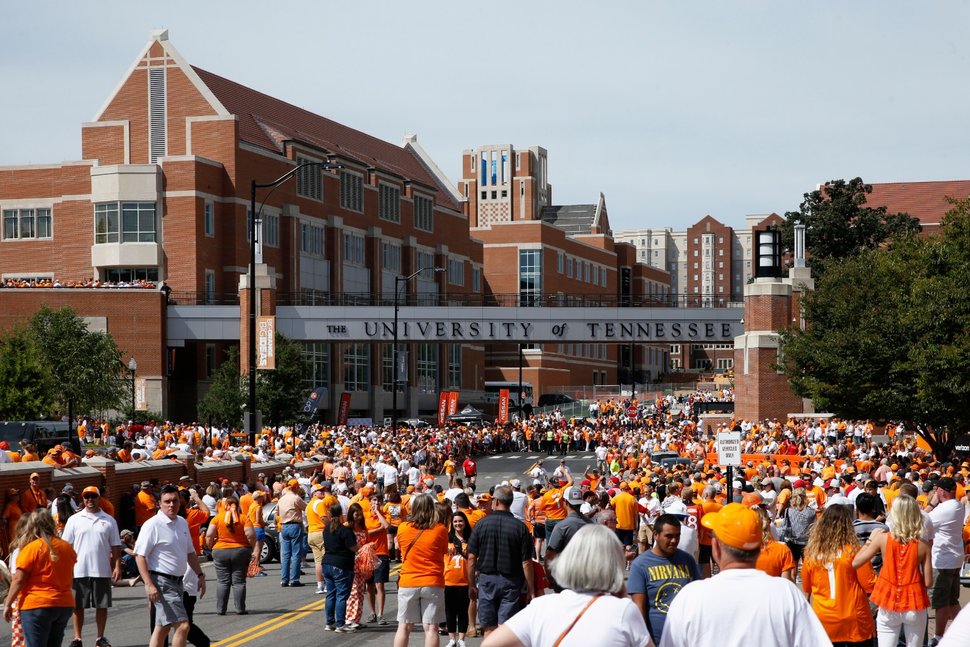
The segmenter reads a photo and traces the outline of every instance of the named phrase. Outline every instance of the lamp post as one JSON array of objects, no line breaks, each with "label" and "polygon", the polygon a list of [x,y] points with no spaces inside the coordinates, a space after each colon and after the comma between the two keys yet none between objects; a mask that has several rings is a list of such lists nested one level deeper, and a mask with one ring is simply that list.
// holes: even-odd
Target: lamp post
[{"label": "lamp post", "polygon": [[392,358],[392,429],[396,431],[397,427],[397,397],[398,375],[398,329],[399,307],[400,287],[426,270],[432,270],[436,273],[444,272],[445,268],[437,267],[432,268],[427,267],[419,269],[406,277],[399,276],[395,276],[394,305],[393,343]]},{"label": "lamp post", "polygon": [[[251,180],[251,194],[250,207],[251,221],[249,225],[250,242],[249,291],[249,328],[248,361],[249,366],[247,419],[248,423],[250,444],[255,446],[257,433],[256,426],[256,293],[255,287],[256,275],[256,246],[259,218],[264,203],[276,188],[302,169],[308,167],[318,167],[323,170],[344,168],[342,164],[329,161],[323,162],[307,162],[298,165],[275,180],[267,183],[258,183],[255,179]],[[272,189],[265,197],[258,211],[256,205],[256,190],[263,188]]]},{"label": "lamp post", "polygon": [[137,367],[137,362],[133,356],[129,361],[127,366],[130,373],[131,381],[131,420],[134,421],[135,416],[136,398],[135,379]]}]

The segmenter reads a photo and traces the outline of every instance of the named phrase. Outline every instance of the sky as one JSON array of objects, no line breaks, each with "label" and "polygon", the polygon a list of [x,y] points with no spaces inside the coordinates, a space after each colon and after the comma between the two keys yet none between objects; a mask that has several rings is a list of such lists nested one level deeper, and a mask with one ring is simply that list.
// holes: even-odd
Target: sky
[{"label": "sky", "polygon": [[80,159],[80,123],[91,121],[146,43],[152,29],[167,27],[172,44],[194,65],[396,144],[411,132],[453,183],[459,181],[462,151],[484,145],[542,146],[547,149],[554,204],[594,203],[604,193],[613,231],[659,226],[682,230],[708,214],[737,228],[747,215],[797,210],[803,195],[829,179],[860,177],[869,182],[970,179],[970,85],[966,81],[970,60],[970,2],[812,1],[595,1],[556,0],[303,2],[212,1],[145,3],[130,1],[6,3],[0,27],[0,165],[47,163]]}]

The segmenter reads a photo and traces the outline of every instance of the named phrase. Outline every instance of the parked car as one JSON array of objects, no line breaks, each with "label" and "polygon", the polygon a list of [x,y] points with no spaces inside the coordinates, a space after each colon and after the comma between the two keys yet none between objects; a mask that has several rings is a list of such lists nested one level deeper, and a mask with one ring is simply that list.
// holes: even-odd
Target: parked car
[{"label": "parked car", "polygon": [[568,395],[560,393],[541,394],[538,401],[539,408],[544,407],[568,404],[576,402],[578,401],[576,399]]},{"label": "parked car", "polygon": [[39,454],[44,455],[51,448],[66,442],[70,444],[73,452],[81,455],[81,444],[76,434],[69,434],[67,422],[54,421],[5,421],[0,423],[0,441],[7,441],[12,451],[20,451],[22,441],[35,445]]},{"label": "parked car", "polygon": [[276,523],[277,501],[271,501],[263,505],[263,516],[265,523],[265,533],[266,537],[261,550],[260,557],[260,563],[268,563],[279,560],[280,556],[278,531]]}]

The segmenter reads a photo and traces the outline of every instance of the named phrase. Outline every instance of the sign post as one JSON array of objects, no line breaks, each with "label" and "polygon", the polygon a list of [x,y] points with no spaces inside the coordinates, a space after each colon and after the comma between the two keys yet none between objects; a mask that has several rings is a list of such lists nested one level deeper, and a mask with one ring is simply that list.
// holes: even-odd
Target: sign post
[{"label": "sign post", "polygon": [[741,466],[741,453],[740,432],[725,431],[717,434],[717,451],[719,465],[727,467],[727,503],[733,502],[733,468]]}]

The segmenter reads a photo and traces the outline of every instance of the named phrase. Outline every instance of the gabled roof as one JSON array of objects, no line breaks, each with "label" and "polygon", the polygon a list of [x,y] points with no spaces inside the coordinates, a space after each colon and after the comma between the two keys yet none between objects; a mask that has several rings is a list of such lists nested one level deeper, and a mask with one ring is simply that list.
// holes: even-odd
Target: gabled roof
[{"label": "gabled roof", "polygon": [[923,226],[939,226],[943,216],[953,207],[946,201],[947,197],[962,199],[970,195],[970,180],[955,180],[950,181],[906,182],[872,184],[872,193],[867,196],[867,205],[876,207],[884,205],[889,213],[906,213],[918,218]]},{"label": "gabled roof", "polygon": [[191,68],[229,113],[237,115],[240,138],[247,143],[279,153],[283,152],[282,141],[289,139],[313,145],[344,159],[356,162],[365,167],[375,167],[436,189],[435,200],[437,204],[458,211],[462,209],[454,193],[455,189],[430,170],[412,149],[395,145],[298,107],[192,65]]},{"label": "gabled roof", "polygon": [[572,236],[591,233],[597,217],[597,204],[582,204],[580,205],[570,205],[548,206],[542,208],[540,215],[542,221],[555,226],[565,231],[567,235]]}]

